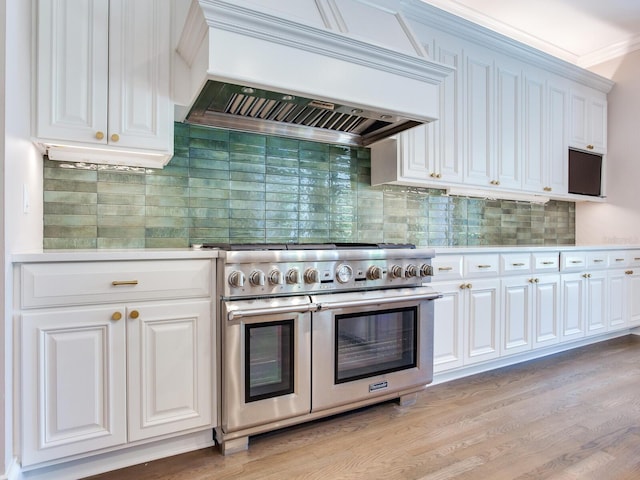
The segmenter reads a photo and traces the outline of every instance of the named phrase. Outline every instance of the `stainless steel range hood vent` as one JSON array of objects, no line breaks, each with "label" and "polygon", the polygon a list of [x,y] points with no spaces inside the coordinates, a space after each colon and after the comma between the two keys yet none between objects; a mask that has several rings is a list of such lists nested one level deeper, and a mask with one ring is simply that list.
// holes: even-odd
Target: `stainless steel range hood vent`
[{"label": "stainless steel range hood vent", "polygon": [[185,106],[176,108],[176,119],[203,125],[332,143],[365,146],[406,129],[438,118],[440,86],[452,68],[429,61],[424,49],[397,8],[400,3],[387,0],[306,0],[302,2],[286,0],[192,0],[177,47],[178,58],[175,67],[176,103]]},{"label": "stainless steel range hood vent", "polygon": [[230,84],[209,80],[195,102],[187,117],[187,122],[245,131],[317,141],[357,146],[367,146],[376,141],[422,123],[387,113],[380,113],[340,104],[279,93],[243,86]]}]

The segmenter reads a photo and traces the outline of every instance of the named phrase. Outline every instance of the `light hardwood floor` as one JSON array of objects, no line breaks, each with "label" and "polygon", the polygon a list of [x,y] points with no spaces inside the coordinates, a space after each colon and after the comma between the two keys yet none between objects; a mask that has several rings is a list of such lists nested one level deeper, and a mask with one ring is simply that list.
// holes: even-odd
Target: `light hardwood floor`
[{"label": "light hardwood floor", "polygon": [[583,480],[640,479],[640,337],[626,336],[568,352],[431,387],[420,394],[416,405],[403,408],[392,402],[251,438],[249,451],[225,457],[213,449],[202,450],[96,476],[92,480],[185,480],[240,479],[281,480],[285,479],[326,480],[351,479],[489,480],[542,479]]}]

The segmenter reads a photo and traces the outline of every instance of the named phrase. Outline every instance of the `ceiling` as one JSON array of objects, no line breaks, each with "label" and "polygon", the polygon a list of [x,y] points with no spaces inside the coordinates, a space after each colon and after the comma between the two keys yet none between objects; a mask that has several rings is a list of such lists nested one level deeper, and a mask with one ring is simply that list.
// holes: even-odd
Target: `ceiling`
[{"label": "ceiling", "polygon": [[427,3],[483,26],[569,62],[586,68],[630,52],[640,48],[640,0],[421,0]]}]

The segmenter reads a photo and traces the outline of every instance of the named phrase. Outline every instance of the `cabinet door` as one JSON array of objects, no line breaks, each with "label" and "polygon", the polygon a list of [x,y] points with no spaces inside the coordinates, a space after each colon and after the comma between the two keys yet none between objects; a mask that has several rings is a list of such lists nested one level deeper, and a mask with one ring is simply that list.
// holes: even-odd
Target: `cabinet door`
[{"label": "cabinet door", "polygon": [[465,77],[466,107],[464,175],[465,183],[473,184],[485,187],[490,186],[491,182],[495,182],[492,155],[493,150],[494,116],[494,82],[493,59],[483,57],[474,52],[465,59]]},{"label": "cabinet door", "polygon": [[456,48],[454,41],[436,42],[434,50],[434,58],[437,62],[454,67],[455,71],[446,77],[440,87],[440,116],[438,121],[428,124],[428,128],[435,130],[435,160],[434,165],[437,179],[446,182],[460,183],[462,179],[462,136],[463,108],[462,95],[463,90],[462,79],[462,48]]},{"label": "cabinet door", "polygon": [[[108,87],[108,48],[109,0],[39,0],[37,4],[37,39],[36,136],[40,138],[106,144]],[[95,136],[99,131],[104,135],[100,139]]]},{"label": "cabinet door", "polygon": [[401,169],[401,178],[406,179],[415,180],[421,182],[426,182],[436,178],[434,162],[434,130],[430,125],[432,124],[427,124],[415,127],[397,134],[399,160]]},{"label": "cabinet door", "polygon": [[126,368],[124,307],[78,308],[23,314],[21,324],[22,429],[22,465],[26,466],[126,443],[126,415],[125,406]]},{"label": "cabinet door", "polygon": [[499,296],[500,283],[498,279],[477,280],[467,283],[466,297],[467,325],[465,339],[465,365],[498,357],[500,352],[499,343],[500,336],[499,327],[499,309],[500,305]]},{"label": "cabinet door", "polygon": [[463,302],[465,290],[461,288],[460,281],[450,283],[432,283],[433,288],[442,294],[442,298],[437,299],[434,303],[435,314],[434,335],[434,372],[440,372],[463,365],[463,324],[464,306]]},{"label": "cabinet door", "polygon": [[514,277],[504,277],[501,281],[501,298],[502,302],[501,315],[502,319],[501,323],[502,335],[501,353],[504,355],[526,351],[531,349],[532,345],[532,326],[531,277],[518,276]]},{"label": "cabinet door", "polygon": [[545,115],[545,85],[543,77],[533,74],[525,73],[523,81],[523,135],[522,139],[524,176],[523,183],[525,189],[539,193],[543,192],[546,185],[546,157],[545,144],[546,140],[545,131],[546,122]]},{"label": "cabinet door", "polygon": [[546,127],[547,139],[547,162],[545,162],[545,170],[543,192],[563,195],[568,193],[568,113],[569,93],[568,88],[556,82],[550,82],[547,87],[548,101],[547,100],[548,110]]},{"label": "cabinet door", "polygon": [[496,97],[495,104],[496,108],[495,121],[495,150],[493,157],[495,164],[495,172],[492,179],[500,188],[522,189],[521,160],[521,106],[520,102],[521,76],[519,68],[507,65],[504,61],[496,66]]},{"label": "cabinet door", "polygon": [[585,335],[591,335],[601,333],[607,330],[607,312],[606,308],[607,296],[607,290],[606,271],[596,271],[588,273],[586,285],[585,325]]},{"label": "cabinet door", "polygon": [[189,301],[162,304],[150,303],[127,306],[128,378],[129,440],[133,441],[194,428],[210,427],[212,423],[212,412],[215,407],[212,395],[213,364],[214,360],[212,352],[215,344],[212,330],[211,301]]},{"label": "cabinet door", "polygon": [[629,326],[632,327],[640,326],[640,269],[636,268],[628,271],[632,273],[627,274],[628,296],[628,318]]},{"label": "cabinet door", "polygon": [[536,276],[533,285],[533,322],[534,326],[533,343],[534,348],[558,343],[560,338],[560,276],[551,274]]},{"label": "cabinet door", "polygon": [[571,93],[571,124],[569,141],[571,146],[579,149],[591,151],[598,153],[606,153],[607,131],[607,103],[605,94],[590,89],[579,87],[575,87]]},{"label": "cabinet door", "polygon": [[615,269],[608,272],[608,318],[609,322],[608,327],[609,330],[616,330],[626,328],[627,324],[627,320],[628,310],[627,306],[629,302],[628,284],[627,276],[624,270]]},{"label": "cabinet door", "polygon": [[584,298],[585,294],[585,280],[580,273],[561,275],[561,291],[562,313],[562,319],[561,340],[563,341],[575,338],[583,337],[585,332],[584,308],[585,302]]},{"label": "cabinet door", "polygon": [[173,151],[173,105],[170,100],[170,36],[166,28],[170,23],[170,2],[162,0],[110,0],[109,61],[109,143],[119,147],[153,150]]}]

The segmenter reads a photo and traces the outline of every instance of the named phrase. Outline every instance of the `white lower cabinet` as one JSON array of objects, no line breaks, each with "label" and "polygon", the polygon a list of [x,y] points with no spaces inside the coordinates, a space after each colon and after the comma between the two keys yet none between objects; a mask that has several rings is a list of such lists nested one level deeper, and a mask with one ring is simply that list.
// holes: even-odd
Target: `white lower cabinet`
[{"label": "white lower cabinet", "polygon": [[562,295],[562,327],[561,336],[563,340],[573,339],[605,332],[607,313],[606,307],[607,281],[606,271],[595,271],[587,273],[569,273],[561,275]]},{"label": "white lower cabinet", "polygon": [[466,365],[496,358],[500,355],[499,339],[500,335],[500,315],[499,311],[500,305],[500,284],[499,279],[475,279],[465,285],[465,301],[466,313],[465,318],[466,334],[464,340],[464,361]]},{"label": "white lower cabinet", "polygon": [[432,284],[432,287],[442,294],[442,298],[435,300],[434,315],[435,320],[434,329],[434,372],[439,372],[462,366],[463,362],[464,334],[465,291],[461,286],[461,281]]},{"label": "white lower cabinet", "polygon": [[[20,330],[20,362],[22,430],[21,464],[25,467],[95,452],[143,440],[213,427],[215,407],[214,356],[215,336],[211,303],[212,267],[209,260],[102,262],[22,265],[17,267],[21,290],[22,308],[17,319]],[[105,298],[123,300],[95,306],[101,289]],[[60,295],[48,296],[53,289]]]}]

